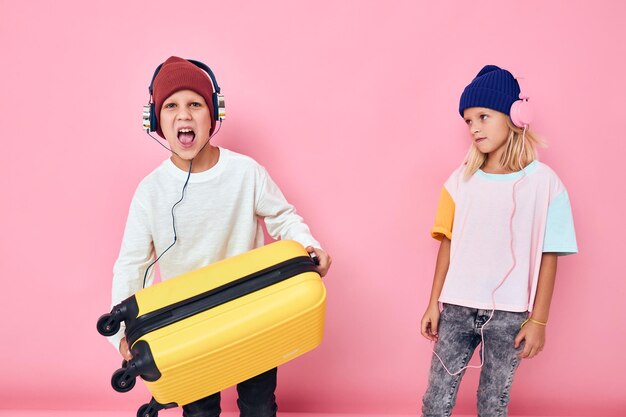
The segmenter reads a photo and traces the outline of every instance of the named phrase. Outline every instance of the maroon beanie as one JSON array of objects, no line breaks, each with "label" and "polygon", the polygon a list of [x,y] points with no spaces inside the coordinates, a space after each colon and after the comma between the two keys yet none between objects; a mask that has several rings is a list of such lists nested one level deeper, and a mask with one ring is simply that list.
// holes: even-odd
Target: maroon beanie
[{"label": "maroon beanie", "polygon": [[207,74],[194,64],[184,59],[178,57],[172,56],[165,61],[154,80],[153,87],[153,100],[155,105],[155,109],[157,124],[157,134],[164,138],[160,124],[160,112],[164,101],[175,92],[183,90],[192,90],[203,97],[209,109],[211,120],[211,135],[215,127],[214,108],[212,97],[214,92],[212,83]]}]

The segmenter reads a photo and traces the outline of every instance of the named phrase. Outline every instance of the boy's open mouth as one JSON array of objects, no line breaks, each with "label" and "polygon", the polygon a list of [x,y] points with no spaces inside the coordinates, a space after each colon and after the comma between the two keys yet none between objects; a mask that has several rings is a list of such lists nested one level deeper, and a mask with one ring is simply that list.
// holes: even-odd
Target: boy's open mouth
[{"label": "boy's open mouth", "polygon": [[192,144],[195,138],[195,134],[193,130],[189,128],[183,128],[178,130],[178,139],[180,143],[187,146]]}]

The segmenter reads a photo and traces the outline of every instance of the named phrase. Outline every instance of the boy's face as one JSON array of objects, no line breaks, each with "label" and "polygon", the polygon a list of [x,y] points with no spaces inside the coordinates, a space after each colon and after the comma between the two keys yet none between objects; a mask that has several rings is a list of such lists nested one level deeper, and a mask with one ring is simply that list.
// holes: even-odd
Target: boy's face
[{"label": "boy's face", "polygon": [[172,150],[184,160],[192,160],[203,148],[210,138],[211,120],[210,110],[203,97],[192,90],[181,90],[171,95],[164,101],[160,111],[159,123],[162,131]]},{"label": "boy's face", "polygon": [[464,110],[464,118],[469,130],[473,142],[480,152],[494,156],[502,153],[508,139],[510,129],[507,123],[508,115],[495,110],[479,107],[472,107]]}]

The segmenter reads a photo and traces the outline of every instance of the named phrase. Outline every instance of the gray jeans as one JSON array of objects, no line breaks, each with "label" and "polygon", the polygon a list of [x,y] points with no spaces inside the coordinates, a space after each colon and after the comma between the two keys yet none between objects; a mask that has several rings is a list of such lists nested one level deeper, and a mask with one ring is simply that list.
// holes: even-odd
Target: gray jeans
[{"label": "gray jeans", "polygon": [[[524,346],[514,349],[514,340],[520,329],[520,325],[527,317],[527,313],[500,311],[496,310],[492,319],[483,329],[484,341],[484,363],[481,371],[478,392],[478,417],[499,417],[508,415],[509,394],[515,372],[519,364],[518,354]],[[440,317],[438,330],[439,338],[435,345],[434,350],[441,358],[450,372],[455,373],[467,365],[481,339],[480,330],[489,317],[491,310],[474,309],[445,303]],[[423,417],[449,417],[454,406],[460,382],[465,370],[454,377],[448,374],[437,357],[433,354],[427,391],[424,395],[422,413]]]}]

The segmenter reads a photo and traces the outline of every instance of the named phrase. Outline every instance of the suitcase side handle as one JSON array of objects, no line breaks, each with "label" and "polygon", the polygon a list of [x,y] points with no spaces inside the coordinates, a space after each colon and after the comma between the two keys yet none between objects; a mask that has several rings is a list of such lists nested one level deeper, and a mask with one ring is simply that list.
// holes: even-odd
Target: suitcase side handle
[{"label": "suitcase side handle", "polygon": [[313,261],[316,266],[319,266],[320,264],[319,258],[315,252],[311,252],[310,251],[309,256]]}]

